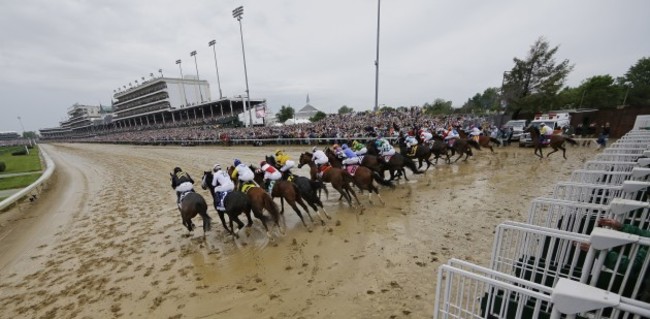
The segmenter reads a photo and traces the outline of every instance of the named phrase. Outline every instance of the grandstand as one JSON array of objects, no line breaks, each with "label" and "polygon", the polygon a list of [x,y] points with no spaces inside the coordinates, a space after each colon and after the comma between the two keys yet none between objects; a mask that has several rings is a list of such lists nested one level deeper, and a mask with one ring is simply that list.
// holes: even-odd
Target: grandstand
[{"label": "grandstand", "polygon": [[11,140],[19,139],[21,137],[17,132],[13,131],[3,131],[5,132],[0,131],[0,140],[6,141]]}]

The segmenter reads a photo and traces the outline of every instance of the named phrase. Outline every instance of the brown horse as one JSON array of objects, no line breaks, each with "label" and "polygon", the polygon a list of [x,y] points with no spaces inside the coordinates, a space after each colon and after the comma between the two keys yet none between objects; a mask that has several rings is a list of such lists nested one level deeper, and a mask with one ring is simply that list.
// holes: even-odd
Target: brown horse
[{"label": "brown horse", "polygon": [[[570,137],[566,137],[562,135],[555,134],[551,136],[548,145],[554,149],[546,155],[548,157],[553,153],[558,151],[558,149],[562,149],[564,159],[566,159],[564,143],[566,141],[573,145],[577,145],[578,143]],[[544,145],[540,139],[540,132],[538,127],[532,125],[527,128],[523,131],[530,133],[534,149],[534,154],[540,157],[540,159],[543,158],[542,149]]]},{"label": "brown horse", "polygon": [[[195,226],[191,219],[197,215],[201,215],[203,222],[203,229],[204,233],[203,235],[205,238],[205,233],[211,229],[211,219],[207,213],[207,204],[204,197],[192,190],[182,193],[181,196],[179,209],[181,216],[183,225],[191,232],[194,230]],[[173,179],[173,175],[171,172],[170,175]]]},{"label": "brown horse", "polygon": [[[350,185],[353,181],[353,177],[346,171],[339,168],[328,166],[330,167],[322,171],[322,182],[329,182],[347,201],[350,207],[353,207],[351,195],[354,197],[358,205],[361,205],[354,191]],[[319,169],[312,160],[313,153],[305,152],[300,155],[298,168],[300,168],[304,165],[308,165],[310,168],[310,175],[313,181],[318,179]]]},{"label": "brown horse", "polygon": [[[271,216],[272,221],[278,228],[283,235],[284,231],[279,223],[280,215],[279,209],[270,196],[265,190],[251,182],[241,186],[247,189],[244,193],[246,193],[249,199],[254,216],[262,221],[264,228],[269,239],[272,239],[267,223],[267,217],[263,215],[263,211],[267,210]],[[231,176],[235,168],[234,166],[229,166],[227,170],[229,176]],[[254,171],[254,167],[250,168]]]},{"label": "brown horse", "polygon": [[[481,147],[485,147],[490,149],[493,154],[494,152],[493,148],[491,144],[493,143],[500,146],[501,142],[497,139],[489,136],[483,135],[479,135],[478,138],[478,143]],[[465,138],[472,139],[473,141],[472,137],[468,137],[466,133],[462,130],[459,130],[459,135],[461,138]]]},{"label": "brown horse", "polygon": [[[457,162],[463,155],[467,155],[464,160],[465,162],[468,158],[468,157],[473,155],[471,148],[472,147],[480,151],[480,145],[476,141],[463,138],[456,139],[451,147],[448,146],[449,149],[451,149],[452,157],[457,153],[459,154],[454,162]],[[434,135],[434,139],[442,142],[443,138],[437,135]]]},{"label": "brown horse", "polygon": [[[408,181],[406,174],[405,167],[407,167],[415,174],[423,174],[423,172],[419,171],[415,164],[413,160],[398,153],[395,153],[386,164],[382,169],[381,175],[383,176],[386,168],[389,170],[391,176],[390,181],[394,180],[396,176],[394,172],[398,172],[397,176],[402,176]],[[380,157],[375,141],[371,141],[366,144],[368,154],[374,155]]]},{"label": "brown horse", "polygon": [[[236,238],[239,238],[238,231],[242,229],[244,227],[244,223],[238,217],[241,213],[245,214],[248,220],[248,227],[252,226],[253,222],[251,216],[251,208],[249,200],[246,194],[237,191],[229,192],[224,199],[224,205],[225,211],[221,211],[217,209],[218,204],[216,195],[214,191],[214,187],[211,183],[213,176],[212,171],[204,171],[201,185],[204,190],[209,189],[213,199],[214,206],[222,223],[223,226],[229,234]],[[225,219],[226,213],[229,218],[230,227],[227,226]],[[234,231],[233,222],[237,223],[238,227],[237,231]]]},{"label": "brown horse", "polygon": [[434,165],[430,160],[432,152],[429,146],[425,143],[421,143],[418,145],[414,155],[408,154],[408,148],[405,142],[405,137],[401,135],[398,139],[398,143],[400,150],[400,154],[405,157],[418,160],[418,170],[423,166],[423,162],[426,162],[427,165],[424,171],[427,171],[430,166]]},{"label": "brown horse", "polygon": [[[293,209],[299,217],[305,227],[311,232],[312,230],[305,222],[301,212],[295,203],[298,203],[305,211],[313,224],[314,220],[309,212],[309,211],[301,196],[297,187],[294,183],[284,180],[275,181],[270,193],[272,198],[280,197],[281,203],[281,209],[280,214],[284,214],[284,203],[285,199],[287,202]],[[260,185],[264,185],[264,171],[258,169],[254,171],[255,175],[255,182]],[[316,212],[320,217],[322,225],[325,225],[325,222],[318,211],[317,209]]]},{"label": "brown horse", "polygon": [[[379,174],[364,166],[357,165],[357,167],[353,179],[354,184],[362,191],[367,190],[369,193],[369,200],[371,203],[371,196],[374,191],[382,204],[385,205],[385,203],[381,197],[376,186],[373,183],[373,179],[383,186],[394,188],[394,185],[389,181],[385,181]],[[342,162],[331,149],[327,148],[324,153],[328,156],[329,162],[333,167],[343,169]]]}]

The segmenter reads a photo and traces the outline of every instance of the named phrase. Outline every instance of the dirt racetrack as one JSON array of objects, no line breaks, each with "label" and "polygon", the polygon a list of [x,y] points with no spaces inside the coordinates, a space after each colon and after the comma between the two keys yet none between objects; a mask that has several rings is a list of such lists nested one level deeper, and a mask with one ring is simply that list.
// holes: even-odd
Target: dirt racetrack
[{"label": "dirt racetrack", "polygon": [[[568,147],[566,161],[557,153],[542,161],[533,156],[533,150],[513,146],[477,152],[469,161],[450,165],[441,163],[424,175],[414,176],[408,171],[410,182],[399,184],[394,190],[380,189],[386,205],[370,204],[365,196],[359,197],[365,207],[361,214],[338,201],[333,192],[324,204],[331,217],[326,226],[314,225],[310,234],[290,208],[285,208],[287,231],[285,236],[274,230],[275,241],[268,242],[258,219],[248,234],[236,242],[226,235],[216,215],[209,193],[199,188],[202,171],[210,169],[215,162],[231,165],[233,157],[255,165],[277,147],[164,147],[87,144],[42,145],[55,162],[58,168],[45,192],[33,203],[28,201],[0,216],[0,318],[426,318],[432,315],[438,266],[453,256],[487,266],[492,245],[495,226],[505,220],[523,221],[532,198],[550,194],[555,183],[568,178],[572,170],[579,168],[598,151],[593,148]],[[196,189],[210,202],[209,215],[213,217],[213,228],[203,242],[200,216],[193,220],[199,227],[189,239],[175,206],[175,194],[170,187],[169,172],[179,165],[197,180]],[[286,147],[293,159],[310,147]],[[307,167],[294,172],[307,176]]]}]

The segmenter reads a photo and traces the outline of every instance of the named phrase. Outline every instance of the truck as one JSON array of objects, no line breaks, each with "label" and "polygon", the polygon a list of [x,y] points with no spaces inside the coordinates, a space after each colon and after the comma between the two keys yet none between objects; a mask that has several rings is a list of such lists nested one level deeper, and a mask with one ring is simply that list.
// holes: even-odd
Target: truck
[{"label": "truck", "polygon": [[510,140],[511,141],[519,141],[524,130],[527,126],[529,121],[527,120],[510,120],[504,124],[504,127],[506,127],[512,130],[512,134]]},{"label": "truck", "polygon": [[[555,134],[561,134],[563,128],[570,125],[570,121],[571,117],[568,112],[550,112],[545,114],[540,113],[536,114],[533,120],[531,121],[529,126],[533,126],[539,128],[541,123],[544,123],[548,126],[552,128]],[[524,147],[533,146],[532,140],[529,133],[523,133],[519,141],[519,146]]]}]

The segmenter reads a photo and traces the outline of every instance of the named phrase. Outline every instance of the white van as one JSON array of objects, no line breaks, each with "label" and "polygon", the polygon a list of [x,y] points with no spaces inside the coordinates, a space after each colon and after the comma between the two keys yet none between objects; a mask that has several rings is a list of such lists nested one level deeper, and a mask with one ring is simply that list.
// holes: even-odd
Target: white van
[{"label": "white van", "polygon": [[512,135],[510,139],[512,141],[519,141],[524,129],[527,127],[529,121],[527,120],[510,120],[504,124],[504,126],[511,129],[512,131]]}]

